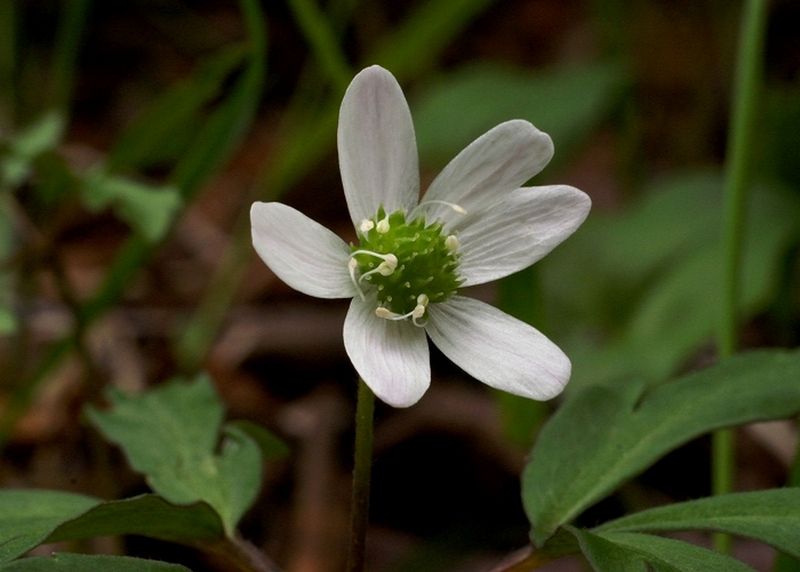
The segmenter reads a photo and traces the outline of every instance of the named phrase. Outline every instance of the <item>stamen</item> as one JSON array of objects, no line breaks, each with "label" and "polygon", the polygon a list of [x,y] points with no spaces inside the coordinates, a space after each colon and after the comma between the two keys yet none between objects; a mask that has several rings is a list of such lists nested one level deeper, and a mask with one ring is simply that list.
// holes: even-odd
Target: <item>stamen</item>
[{"label": "stamen", "polygon": [[449,235],[445,240],[444,244],[447,249],[451,252],[455,252],[459,245],[456,235]]},{"label": "stamen", "polygon": [[417,304],[411,313],[412,321],[416,327],[422,327],[425,325],[418,323],[418,320],[424,316],[427,306],[429,302],[429,297],[424,294],[420,294],[417,298]]},{"label": "stamen", "polygon": [[365,219],[360,222],[359,229],[362,233],[366,233],[373,229],[375,227],[375,223],[371,220],[369,219]]},{"label": "stamen", "polygon": [[397,257],[393,254],[390,253],[385,255],[380,255],[384,260],[378,266],[378,267],[361,275],[359,282],[363,281],[373,274],[378,273],[384,276],[388,276],[392,274],[397,267],[398,261]]},{"label": "stamen", "polygon": [[383,260],[384,261],[396,268],[398,261],[396,256],[392,253],[384,254],[372,251],[360,249],[351,253],[351,260],[355,256],[361,254],[370,255]]},{"label": "stamen", "polygon": [[375,311],[376,316],[386,320],[398,321],[411,318],[414,325],[418,327],[422,327],[426,324],[417,322],[424,316],[430,298],[426,294],[421,294],[416,297],[417,304],[413,310],[405,314],[399,314],[394,312],[383,306],[378,306]]},{"label": "stamen", "polygon": [[386,234],[390,230],[389,215],[387,214],[384,218],[377,223],[376,229],[378,233],[382,234]]},{"label": "stamen", "polygon": [[427,200],[418,204],[414,211],[415,211],[424,205],[433,203],[434,204],[440,204],[448,206],[458,214],[461,215],[466,215],[467,213],[466,209],[457,204],[441,200]]},{"label": "stamen", "polygon": [[349,274],[358,294],[362,301],[366,301],[365,296],[359,285],[359,281],[356,279],[355,274],[358,264],[357,260],[351,257],[348,263]]}]

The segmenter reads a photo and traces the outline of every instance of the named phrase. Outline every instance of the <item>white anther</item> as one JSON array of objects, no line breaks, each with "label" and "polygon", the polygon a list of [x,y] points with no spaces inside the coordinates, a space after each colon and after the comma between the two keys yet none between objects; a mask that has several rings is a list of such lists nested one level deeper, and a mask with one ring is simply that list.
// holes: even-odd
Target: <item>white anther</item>
[{"label": "white anther", "polygon": [[[384,276],[389,276],[394,272],[398,264],[398,259],[393,253],[383,254],[362,249],[351,252],[351,258],[348,264],[350,270],[351,278],[357,286],[361,282],[368,279],[373,274],[378,273]],[[358,264],[354,256],[361,254],[373,256],[383,261],[375,268],[362,274],[356,282],[355,277],[355,270]],[[369,266],[374,266],[371,262]]]},{"label": "white anther", "polygon": [[398,314],[392,312],[383,306],[378,306],[375,311],[376,316],[385,319],[397,319]]},{"label": "white anther", "polygon": [[458,238],[454,235],[449,235],[445,240],[444,244],[447,249],[451,252],[455,252],[459,245]]},{"label": "white anther", "polygon": [[418,304],[411,312],[402,315],[394,312],[385,307],[381,306],[377,307],[375,311],[376,316],[385,319],[395,321],[405,320],[406,319],[411,318],[415,326],[421,327],[425,324],[420,324],[416,321],[423,316],[425,311],[425,305]]},{"label": "white anther", "polygon": [[445,201],[439,200],[428,200],[420,203],[414,210],[418,209],[424,205],[432,203],[448,206],[459,215],[466,215],[467,213],[466,209],[457,204]]},{"label": "white anther", "polygon": [[359,229],[362,233],[364,233],[368,232],[374,228],[375,224],[372,220],[368,219],[365,219],[360,222]]},{"label": "white anther", "polygon": [[375,271],[379,273],[384,276],[388,276],[392,274],[395,270],[395,266],[391,265],[386,262],[382,262]]},{"label": "white anther", "polygon": [[415,326],[421,327],[425,324],[418,323],[418,320],[422,318],[425,314],[426,308],[429,302],[429,298],[426,294],[421,294],[416,298],[417,304],[414,309],[411,313],[412,321]]},{"label": "white anther", "polygon": [[376,228],[377,232],[381,234],[387,233],[390,229],[389,216],[387,215],[377,223]]}]

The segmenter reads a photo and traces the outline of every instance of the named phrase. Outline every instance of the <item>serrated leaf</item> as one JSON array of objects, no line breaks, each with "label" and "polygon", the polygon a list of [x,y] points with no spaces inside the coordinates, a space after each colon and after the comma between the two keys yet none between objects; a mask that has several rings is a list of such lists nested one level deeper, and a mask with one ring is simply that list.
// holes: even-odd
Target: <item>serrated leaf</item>
[{"label": "serrated leaf", "polygon": [[610,386],[591,386],[580,389],[566,401],[541,431],[523,475],[523,503],[533,528],[531,537],[535,545],[541,545],[555,530],[610,493],[626,480],[641,472],[666,453],[693,438],[718,428],[763,420],[789,417],[800,413],[800,352],[774,351],[745,352],[718,364],[653,388],[640,381]]},{"label": "serrated leaf", "polygon": [[0,572],[140,572],[190,572],[188,568],[180,565],[157,561],[123,556],[88,555],[65,553],[59,553],[50,558],[41,557],[27,558],[0,566]]},{"label": "serrated leaf", "polygon": [[0,490],[0,563],[10,561],[24,554],[41,543],[61,524],[77,517],[97,505],[100,501],[95,498],[82,495],[43,490],[39,491],[17,490]]},{"label": "serrated leaf", "polygon": [[182,506],[174,505],[155,495],[145,495],[117,501],[104,502],[99,499],[73,493],[45,490],[12,489],[0,491],[0,562],[8,562],[23,555],[40,544],[101,536],[133,534],[205,548],[209,542],[224,541],[225,532],[218,514],[209,505],[202,503]]},{"label": "serrated leaf", "polygon": [[755,572],[751,567],[728,556],[678,540],[637,533],[596,533],[570,528],[578,539],[584,554],[591,563],[597,572],[646,572],[650,570],[657,572]]},{"label": "serrated leaf", "polygon": [[559,152],[557,158],[564,156],[564,148],[573,147],[593,129],[609,112],[620,97],[628,81],[623,67],[615,62],[603,62],[587,66],[535,72],[505,68],[489,63],[471,64],[425,85],[424,91],[413,93],[412,105],[420,156],[425,160],[437,163],[448,161],[477,137],[503,121],[519,118],[528,120],[551,136]]},{"label": "serrated leaf", "polygon": [[182,203],[179,191],[171,186],[154,187],[122,176],[110,175],[98,169],[88,177],[84,185],[83,194],[84,203],[91,211],[99,211],[111,206],[118,216],[149,241],[154,242],[162,238],[169,229]]},{"label": "serrated leaf", "polygon": [[800,557],[800,488],[787,488],[761,491],[736,493],[668,505],[643,511],[605,523],[593,531],[649,532],[687,530],[705,530],[723,532],[757,539],[795,557]]},{"label": "serrated leaf", "polygon": [[132,467],[145,474],[148,484],[158,493],[171,502],[181,505],[203,500],[215,509],[222,519],[227,535],[232,535],[241,517],[257,496],[261,481],[261,454],[255,441],[240,430],[230,426],[220,435],[224,411],[208,376],[200,375],[192,382],[172,381],[142,395],[128,396],[113,391],[109,397],[113,406],[108,410],[87,409],[88,417],[109,439],[122,447]]}]

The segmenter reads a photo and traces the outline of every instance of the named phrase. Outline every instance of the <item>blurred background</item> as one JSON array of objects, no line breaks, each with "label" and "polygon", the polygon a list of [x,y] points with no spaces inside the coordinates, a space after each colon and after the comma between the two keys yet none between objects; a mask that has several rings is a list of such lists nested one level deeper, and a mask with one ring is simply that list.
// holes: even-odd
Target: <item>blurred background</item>
[{"label": "blurred background", "polygon": [[[741,4],[719,0],[240,0],[126,0],[117,2],[2,0],[0,12],[0,486],[52,488],[117,499],[147,490],[116,448],[106,444],[80,416],[85,403],[101,404],[109,384],[134,393],[175,377],[209,371],[233,419],[249,419],[269,428],[289,445],[289,454],[267,464],[263,491],[242,532],[286,571],[319,572],[343,569],[347,532],[356,376],[344,353],[340,330],[348,302],[311,299],[283,285],[253,253],[248,208],[254,200],[282,200],[353,241],[334,152],[337,111],[344,90],[357,70],[377,62],[393,72],[405,89],[417,130],[423,187],[469,142],[504,119],[527,118],[555,140],[556,158],[531,184],[573,184],[593,197],[593,211],[578,232],[536,266],[500,282],[467,292],[537,326],[574,360],[570,390],[591,383],[622,383],[634,377],[662,379],[714,362],[719,303],[723,173]],[[520,504],[519,475],[537,429],[555,406],[493,393],[433,350],[433,385],[418,405],[403,411],[378,405],[368,563],[373,570],[486,570],[527,542],[528,524]],[[776,0],[771,3],[745,240],[741,295],[742,346],[797,347],[800,331],[800,40],[798,2]],[[588,526],[631,510],[709,494],[708,440],[702,439],[679,449],[581,518]],[[748,427],[739,433],[739,488],[744,490],[784,485],[797,447],[792,422]],[[129,554],[182,562],[198,572],[223,569],[188,549],[132,538],[95,540],[89,551]],[[768,570],[773,555],[761,546],[740,543],[736,553],[759,569]],[[581,570],[580,562],[555,562],[548,570]]]}]

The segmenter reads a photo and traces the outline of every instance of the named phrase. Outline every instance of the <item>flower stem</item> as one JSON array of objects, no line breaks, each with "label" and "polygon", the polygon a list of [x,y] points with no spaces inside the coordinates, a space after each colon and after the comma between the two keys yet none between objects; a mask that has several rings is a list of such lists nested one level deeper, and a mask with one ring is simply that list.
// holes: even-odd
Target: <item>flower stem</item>
[{"label": "flower stem", "polygon": [[365,541],[369,517],[369,500],[372,457],[374,394],[364,381],[360,379],[357,399],[355,445],[351,514],[351,531],[350,548],[347,568],[348,572],[362,572],[364,568]]},{"label": "flower stem", "polygon": [[[738,316],[739,280],[746,200],[753,154],[753,138],[755,130],[757,102],[762,82],[764,41],[768,7],[768,0],[748,0],[745,5],[740,32],[740,43],[737,59],[733,106],[730,125],[725,173],[725,183],[723,233],[723,301],[722,318],[719,330],[719,350],[721,359],[726,359],[736,352],[738,333]],[[725,494],[733,491],[735,472],[735,436],[731,429],[716,431],[713,437],[712,490],[715,495]],[[717,534],[714,540],[715,546],[720,552],[729,553],[731,546],[730,536]]]}]

